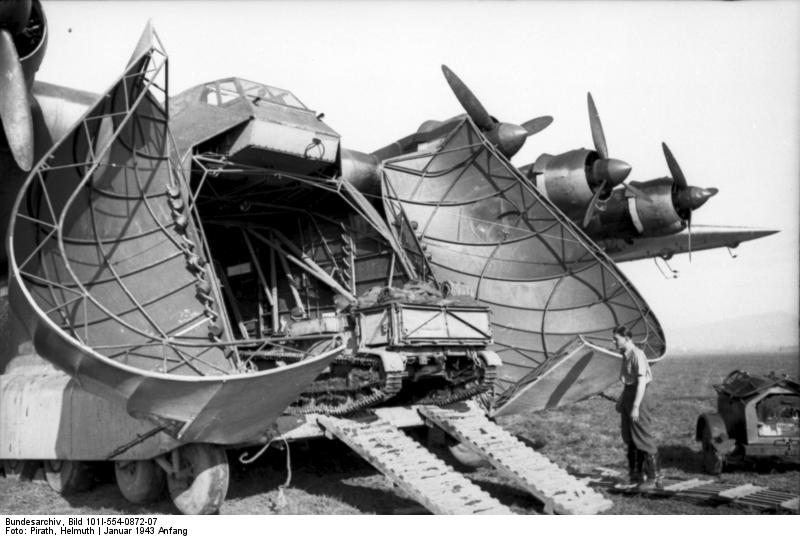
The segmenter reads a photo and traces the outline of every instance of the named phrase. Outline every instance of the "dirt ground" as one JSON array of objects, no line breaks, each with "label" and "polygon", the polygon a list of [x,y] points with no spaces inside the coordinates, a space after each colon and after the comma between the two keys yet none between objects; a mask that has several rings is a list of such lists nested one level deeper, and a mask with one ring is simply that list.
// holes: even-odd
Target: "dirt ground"
[{"label": "dirt ground", "polygon": [[[419,504],[405,497],[382,476],[343,445],[334,441],[322,440],[291,445],[291,481],[288,487],[281,489],[287,478],[286,452],[272,448],[251,466],[237,462],[240,452],[228,452],[231,463],[231,483],[221,514],[420,514],[426,512]],[[695,422],[700,413],[716,409],[716,396],[712,386],[734,369],[744,369],[753,372],[780,371],[798,375],[798,356],[743,356],[673,357],[655,367],[656,425],[665,475],[678,478],[707,477],[702,473],[699,445],[694,439]],[[624,454],[618,431],[618,417],[610,400],[597,397],[561,409],[508,417],[501,424],[562,467],[584,471],[605,467],[624,472]],[[63,497],[52,491],[44,480],[24,481],[0,478],[0,511],[4,514],[178,514],[166,495],[156,503],[145,506],[132,505],[123,499],[113,481],[113,471],[108,464],[94,467],[95,486],[87,492]],[[735,506],[715,506],[683,500],[609,494],[615,505],[607,514],[755,514],[760,512]],[[800,494],[800,466],[774,460],[754,461],[727,470],[719,479],[732,484],[750,483]],[[445,450],[438,455],[467,473],[482,488],[520,514],[538,514],[541,505],[488,468],[472,471],[458,464]]]}]

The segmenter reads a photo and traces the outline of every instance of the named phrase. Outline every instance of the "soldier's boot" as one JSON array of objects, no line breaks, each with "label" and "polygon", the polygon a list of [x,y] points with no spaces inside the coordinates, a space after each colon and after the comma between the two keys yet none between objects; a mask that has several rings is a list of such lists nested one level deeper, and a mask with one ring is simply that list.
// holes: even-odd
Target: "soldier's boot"
[{"label": "soldier's boot", "polygon": [[636,463],[635,470],[638,476],[638,484],[644,483],[646,477],[643,468],[645,462],[645,458],[647,453],[641,450],[636,449]]},{"label": "soldier's boot", "polygon": [[641,490],[650,490],[662,488],[662,476],[659,456],[657,452],[653,454],[642,452],[644,463],[644,472],[646,479],[638,488]]},{"label": "soldier's boot", "polygon": [[640,451],[636,448],[635,444],[632,442],[627,445],[627,456],[629,472],[629,482],[632,484],[640,484],[642,481],[642,460],[640,456]]}]

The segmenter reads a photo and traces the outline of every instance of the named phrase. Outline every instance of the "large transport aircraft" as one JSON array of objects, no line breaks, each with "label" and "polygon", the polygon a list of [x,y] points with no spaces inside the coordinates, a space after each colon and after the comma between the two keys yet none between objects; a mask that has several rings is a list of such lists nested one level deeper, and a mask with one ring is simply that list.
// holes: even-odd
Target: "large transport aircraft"
[{"label": "large transport aircraft", "polygon": [[[47,24],[40,1],[0,2],[0,117],[4,133],[0,153],[0,228],[4,241],[0,295],[0,455],[7,475],[25,474],[40,464],[52,488],[65,493],[87,486],[92,461],[113,460],[120,493],[137,504],[154,500],[166,485],[177,508],[184,513],[218,512],[229,486],[226,449],[325,436],[343,440],[433,513],[511,513],[504,506],[403,434],[399,428],[422,426],[443,431],[454,454],[464,460],[484,459],[534,497],[548,513],[596,513],[609,508],[610,502],[513,438],[490,419],[496,416],[559,406],[597,394],[616,381],[620,357],[608,348],[613,327],[626,325],[652,361],[666,353],[664,334],[652,310],[605,252],[529,178],[507,160],[525,138],[550,124],[546,116],[516,127],[471,114],[427,128],[385,151],[367,153],[343,147],[339,135],[290,91],[238,78],[211,81],[169,96],[166,52],[149,24],[119,78],[99,95],[33,80],[47,42]],[[445,76],[462,102],[470,103],[455,75],[445,68]],[[605,159],[606,184],[625,166]]]}]

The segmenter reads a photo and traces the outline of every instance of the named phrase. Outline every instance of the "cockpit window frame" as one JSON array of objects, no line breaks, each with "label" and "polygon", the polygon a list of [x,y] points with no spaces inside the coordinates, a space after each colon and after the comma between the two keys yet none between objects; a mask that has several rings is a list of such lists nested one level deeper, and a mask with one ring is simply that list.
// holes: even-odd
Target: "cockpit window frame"
[{"label": "cockpit window frame", "polygon": [[[208,105],[222,108],[230,106],[242,100],[246,101],[256,106],[262,101],[275,105],[294,109],[313,114],[315,112],[310,109],[290,91],[265,84],[238,78],[228,78],[213,81],[203,85],[199,98],[200,102]],[[216,98],[211,98],[212,93]],[[290,103],[284,102],[289,99]]]},{"label": "cockpit window frame", "polygon": [[[200,96],[200,102],[212,106],[222,108],[231,106],[241,99],[244,100],[243,92],[241,91],[241,87],[237,84],[235,79],[223,79],[207,83],[203,85],[203,90]],[[216,103],[209,102],[209,98],[212,94],[216,96]],[[222,99],[223,95],[230,96],[234,95],[234,91],[236,96],[224,101]],[[223,88],[222,84],[232,84],[233,90],[227,87]]]},{"label": "cockpit window frame", "polygon": [[[236,79],[242,94],[247,100],[257,105],[259,100],[263,99],[267,102],[280,106],[284,106],[308,112],[313,112],[290,91],[270,85],[260,83],[245,79]],[[252,96],[250,94],[256,87],[267,91],[269,98],[264,98],[258,95]],[[292,104],[284,102],[277,102],[272,99],[282,98],[286,97],[298,104]],[[246,85],[251,86],[246,89]]]}]

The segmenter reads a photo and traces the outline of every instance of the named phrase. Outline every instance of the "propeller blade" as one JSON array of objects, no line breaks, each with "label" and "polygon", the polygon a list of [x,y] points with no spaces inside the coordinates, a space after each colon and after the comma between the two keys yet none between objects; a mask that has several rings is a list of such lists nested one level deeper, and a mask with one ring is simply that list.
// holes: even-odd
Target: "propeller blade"
[{"label": "propeller blade", "polygon": [[591,131],[593,140],[596,151],[600,154],[601,158],[608,158],[608,150],[601,122],[594,102],[590,92],[587,95]]},{"label": "propeller blade", "polygon": [[551,116],[543,116],[524,122],[521,126],[526,129],[528,133],[528,137],[541,131],[547,127],[552,123],[553,119]]},{"label": "propeller blade", "polygon": [[484,107],[477,98],[460,78],[445,65],[442,65],[442,70],[447,81],[451,89],[468,115],[479,128],[486,131],[490,130],[494,127],[495,122]]},{"label": "propeller blade", "polygon": [[637,187],[629,183],[622,183],[627,192],[636,197],[649,202],[651,201],[651,198],[644,192]]},{"label": "propeller blade", "polygon": [[11,34],[3,28],[0,32],[0,119],[9,147],[18,166],[25,171],[29,171],[33,163],[33,124],[30,99],[27,88],[24,73]]},{"label": "propeller blade", "polygon": [[599,198],[601,194],[604,190],[607,184],[605,180],[596,190],[590,202],[583,220],[582,225],[583,229],[587,228],[593,217],[596,209],[596,205]]},{"label": "propeller blade", "polygon": [[692,238],[691,217],[691,212],[688,219],[688,252],[689,260],[691,263],[692,257]]},{"label": "propeller blade", "polygon": [[685,190],[688,186],[684,175],[671,151],[666,144],[662,142],[662,147],[669,170],[672,177],[679,190]]}]

